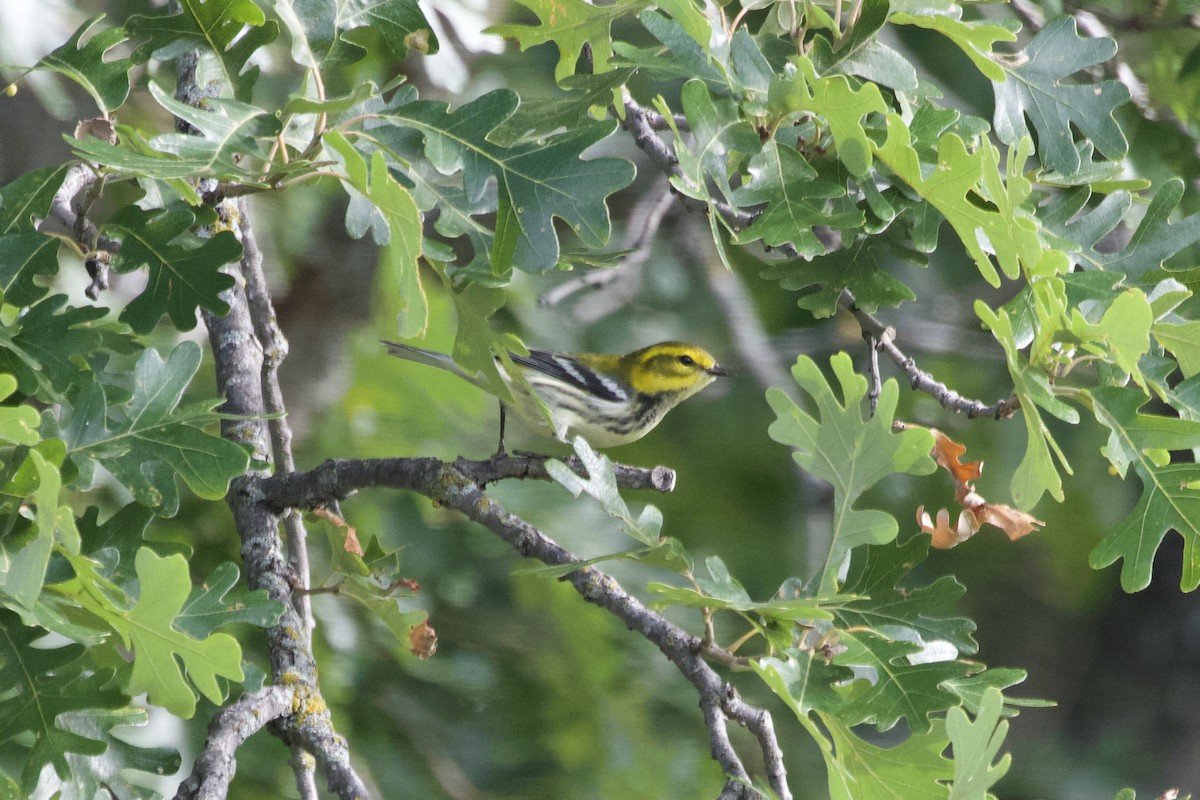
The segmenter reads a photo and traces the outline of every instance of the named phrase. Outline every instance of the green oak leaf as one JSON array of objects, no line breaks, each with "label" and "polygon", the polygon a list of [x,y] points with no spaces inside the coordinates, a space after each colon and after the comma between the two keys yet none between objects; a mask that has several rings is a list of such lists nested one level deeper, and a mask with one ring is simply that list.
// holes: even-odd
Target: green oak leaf
[{"label": "green oak leaf", "polygon": [[32,506],[35,512],[31,520],[18,517],[16,508],[5,508],[11,516],[11,527],[0,540],[0,591],[23,610],[32,610],[39,601],[52,549],[56,542],[67,544],[73,550],[78,551],[78,535],[69,506],[59,506],[62,485],[61,466],[63,453],[60,441],[51,439],[42,442],[28,451],[7,482],[0,490],[0,497],[5,498],[4,506],[15,504]]},{"label": "green oak leaf", "polygon": [[996,83],[1005,82],[1006,72],[994,58],[994,44],[998,41],[1011,42],[1016,40],[1016,33],[1003,25],[980,21],[962,21],[962,6],[955,4],[943,9],[928,7],[915,9],[911,12],[900,11],[892,14],[887,20],[894,24],[915,26],[935,31],[946,37],[963,51],[983,76]]},{"label": "green oak leaf", "polygon": [[61,396],[73,385],[89,380],[90,372],[79,360],[100,346],[103,337],[93,324],[108,313],[106,309],[94,307],[66,307],[68,297],[60,294],[48,297],[31,306],[8,327],[0,323],[0,371],[9,372],[17,378],[19,392],[30,396],[42,390],[53,397]]},{"label": "green oak leaf", "polygon": [[827,200],[846,195],[844,186],[814,180],[818,174],[794,147],[771,140],[762,146],[761,151],[752,156],[747,166],[749,177],[733,194],[733,201],[742,208],[767,204],[755,217],[750,227],[736,233],[735,240],[739,245],[761,240],[767,245],[775,247],[791,242],[803,257],[811,257],[824,253],[826,248],[813,231],[813,226],[822,225],[844,229],[862,226],[862,214],[856,210],[830,214]]},{"label": "green oak leaf", "polygon": [[[1171,406],[1177,410],[1180,416],[1184,419],[1195,421],[1200,421],[1200,376],[1192,376],[1173,387],[1168,393],[1168,400]],[[1200,450],[1200,443],[1193,448],[1194,451]]]},{"label": "green oak leaf", "polygon": [[857,307],[872,313],[882,306],[897,307],[904,301],[916,299],[913,291],[890,274],[889,268],[899,260],[925,267],[929,263],[922,254],[906,247],[894,237],[885,235],[859,237],[850,246],[819,257],[808,264],[791,260],[774,265],[763,273],[764,277],[779,280],[783,289],[794,291],[821,287],[801,295],[797,305],[810,311],[818,318],[830,317],[836,313],[843,290],[849,289],[853,293]]},{"label": "green oak leaf", "polygon": [[34,232],[25,232],[0,236],[0,290],[6,303],[17,306],[30,305],[45,295],[48,290],[34,282],[36,277],[54,275],[58,270],[58,251],[60,242],[57,238]]},{"label": "green oak leaf", "polygon": [[[835,617],[826,607],[831,601],[809,597],[776,597],[766,601],[754,601],[742,585],[729,572],[723,561],[718,556],[709,556],[705,561],[708,576],[698,572],[693,577],[698,588],[672,586],[660,583],[650,583],[647,588],[659,595],[653,606],[680,605],[713,609],[727,609],[742,612],[751,612],[764,618],[791,622],[819,620],[831,620]],[[844,602],[848,599],[839,595],[836,602]]]},{"label": "green oak leaf", "polygon": [[1125,274],[1154,284],[1162,276],[1157,275],[1169,258],[1200,241],[1200,211],[1173,223],[1169,221],[1184,195],[1184,183],[1178,179],[1170,179],[1159,186],[1127,245],[1120,250],[1102,252],[1096,249],[1126,217],[1133,203],[1132,195],[1125,191],[1113,192],[1084,213],[1080,213],[1091,195],[1086,188],[1067,193],[1045,207],[1043,214],[1043,224],[1053,233],[1079,245],[1079,251],[1067,253],[1073,262],[1090,268]]},{"label": "green oak leaf", "polygon": [[468,203],[480,199],[494,180],[497,193],[496,241],[490,257],[494,273],[505,274],[511,266],[540,274],[558,263],[559,243],[552,218],[563,219],[585,246],[596,248],[607,242],[612,227],[605,201],[608,195],[627,185],[633,179],[634,169],[628,161],[611,158],[581,159],[581,153],[613,132],[611,123],[598,123],[537,142],[525,142],[506,148],[490,140],[488,134],[512,115],[519,104],[518,96],[510,90],[495,90],[449,113],[445,103],[426,101],[412,102],[387,111],[383,117],[396,125],[418,130],[425,139],[425,156],[445,175],[461,169]]},{"label": "green oak leaf", "polygon": [[0,236],[21,233],[31,233],[36,231],[35,220],[40,220],[48,214],[53,198],[61,186],[69,168],[68,163],[28,172],[0,187]]},{"label": "green oak leaf", "polygon": [[1149,467],[1166,461],[1162,458],[1146,459],[1154,451],[1186,450],[1200,443],[1200,422],[1175,417],[1141,413],[1137,411],[1150,400],[1143,392],[1123,387],[1101,387],[1090,391],[1093,410],[1098,421],[1110,430],[1109,439],[1101,452],[1107,457],[1119,476],[1124,478],[1131,463]]},{"label": "green oak leaf", "polygon": [[345,167],[347,190],[353,189],[376,209],[386,223],[388,235],[384,264],[390,278],[399,286],[402,308],[399,323],[399,335],[404,338],[424,336],[428,320],[428,303],[421,281],[418,261],[422,254],[422,218],[412,194],[389,172],[384,154],[378,150],[373,154],[369,165],[348,140],[338,132],[331,131],[323,138]]},{"label": "green oak leaf", "polygon": [[[1022,206],[1032,193],[1032,183],[1020,172],[1033,146],[1027,138],[1009,152],[1006,172],[1002,174],[999,168],[999,152],[984,140],[974,152],[969,152],[961,138],[952,132],[938,138],[938,163],[932,171],[924,170],[912,143],[911,132],[898,114],[888,113],[886,142],[875,149],[875,154],[893,172],[947,219],[974,260],[982,276],[993,286],[1000,286],[1000,280],[991,259],[992,253],[1006,277],[1015,279],[1021,275],[1021,267],[1031,270],[1042,254],[1043,247],[1035,220]],[[973,201],[976,193],[990,202],[986,206]]]},{"label": "green oak leaf", "polygon": [[596,452],[581,436],[576,436],[572,444],[576,455],[584,466],[587,476],[582,478],[560,461],[553,459],[546,461],[547,473],[576,497],[584,492],[598,501],[605,513],[622,522],[627,534],[650,547],[657,544],[663,520],[661,512],[654,505],[646,504],[636,519],[620,495],[612,463],[606,455]]},{"label": "green oak leaf", "polygon": [[902,544],[863,547],[853,552],[846,578],[839,592],[859,596],[837,607],[833,613],[837,628],[869,628],[894,636],[913,631],[922,642],[947,641],[963,654],[974,654],[979,647],[972,635],[977,626],[971,619],[953,615],[953,605],[965,592],[965,587],[952,576],[941,576],[932,583],[916,588],[901,587],[901,579],[927,558],[931,538],[924,536],[912,536]]},{"label": "green oak leaf", "polygon": [[1137,289],[1127,289],[1116,296],[1108,306],[1099,322],[1095,324],[1089,324],[1077,308],[1073,309],[1070,331],[1080,339],[1081,349],[1104,356],[1112,364],[1132,377],[1135,382],[1144,389],[1148,388],[1139,366],[1139,361],[1150,349],[1150,332],[1153,321],[1153,312],[1148,299],[1144,293]]},{"label": "green oak leaf", "polygon": [[680,176],[672,178],[672,183],[686,195],[708,202],[710,195],[709,183],[714,184],[723,199],[733,201],[733,193],[729,181],[732,165],[742,157],[756,153],[762,147],[759,137],[750,124],[744,120],[736,103],[727,98],[713,96],[703,81],[694,78],[685,84],[681,93],[681,104],[689,125],[691,144],[687,144],[677,130],[675,151],[681,172]]},{"label": "green oak leaf", "polygon": [[898,398],[898,385],[893,379],[884,383],[874,416],[863,420],[863,403],[867,390],[867,380],[854,372],[849,355],[840,352],[831,359],[832,368],[842,387],[843,403],[839,400],[813,360],[801,355],[791,373],[819,410],[819,420],[802,410],[780,389],[769,389],[766,398],[778,417],[767,431],[773,440],[795,448],[793,458],[801,467],[834,486],[832,543],[820,577],[819,595],[832,595],[836,589],[837,575],[845,555],[858,545],[882,544],[895,540],[899,527],[894,517],[881,511],[855,509],[854,505],[862,493],[888,475],[896,472],[920,475],[930,474],[936,468],[929,454],[934,443],[927,429],[914,428],[896,434],[890,430]]},{"label": "green oak leaf", "polygon": [[428,613],[424,610],[405,606],[405,599],[414,593],[407,586],[406,576],[402,569],[399,549],[384,550],[376,536],[365,541],[362,555],[347,551],[344,532],[332,526],[324,526],[329,536],[333,570],[343,576],[337,584],[339,595],[354,600],[365,608],[374,620],[382,624],[392,635],[393,651],[400,657],[411,658],[412,644],[411,633],[415,627],[428,620]]},{"label": "green oak leaf", "polygon": [[[826,654],[815,648],[790,648],[785,653],[786,658],[768,657],[750,660],[750,665],[769,688],[803,721],[811,711],[821,711],[836,714],[851,701],[846,690],[835,688],[855,682],[852,669],[831,663]],[[857,681],[857,685],[864,686],[866,681]]]},{"label": "green oak leaf", "polygon": [[120,729],[122,733],[131,728],[146,728],[150,722],[147,709],[130,706],[113,710],[99,709],[67,712],[59,716],[59,725],[74,734],[102,741],[106,746],[105,752],[95,757],[68,751],[66,760],[71,769],[71,780],[63,782],[58,800],[95,800],[98,796],[115,800],[138,800],[149,797],[157,799],[158,795],[148,795],[138,780],[144,781],[146,776],[129,776],[127,770],[154,776],[174,775],[180,769],[181,755],[172,747],[141,747],[127,742],[114,733],[114,729]]},{"label": "green oak leaf", "polygon": [[954,763],[954,778],[950,788],[949,800],[987,800],[989,791],[1007,772],[1011,764],[1011,755],[1005,754],[997,762],[996,757],[1007,735],[1008,722],[1001,719],[1003,699],[1000,689],[990,688],[986,691],[972,723],[961,708],[951,708],[946,715],[945,727],[952,744]]},{"label": "green oak leaf", "polygon": [[919,733],[929,732],[932,722],[928,715],[957,705],[959,699],[941,686],[948,680],[965,677],[981,670],[981,665],[960,659],[927,661],[920,659],[922,647],[911,642],[894,640],[875,631],[838,629],[837,644],[844,649],[833,657],[835,665],[870,669],[875,673],[869,687],[855,694],[852,702],[839,711],[839,717],[848,724],[872,723],[880,730],[888,730],[901,719],[906,719],[910,730]]},{"label": "green oak leaf", "polygon": [[116,407],[108,405],[105,386],[95,380],[78,388],[69,407],[63,407],[60,425],[69,456],[79,465],[81,481],[94,472],[89,462],[93,460],[103,465],[130,491],[137,502],[156,509],[164,516],[172,516],[178,509],[179,498],[175,480],[177,475],[196,494],[210,500],[224,497],[231,479],[245,470],[249,463],[248,453],[233,442],[206,432],[200,427],[221,419],[211,409],[221,401],[217,400],[178,408],[178,403],[199,366],[202,357],[199,345],[187,341],[179,343],[165,361],[153,348],[145,351],[135,366],[133,397]]},{"label": "green oak leaf", "polygon": [[[866,0],[861,5],[852,25],[837,39],[835,47],[829,48],[828,61],[816,62],[822,64],[821,72],[841,61],[855,57],[877,40],[877,35],[889,17],[889,0]],[[828,40],[823,37],[814,37],[814,43],[819,41],[823,46],[828,47]]]},{"label": "green oak leaf", "polygon": [[45,636],[45,630],[24,626],[14,612],[0,609],[0,683],[6,690],[0,703],[0,745],[23,735],[32,736],[33,743],[22,769],[22,788],[26,794],[32,791],[44,766],[52,765],[59,776],[65,779],[71,776],[66,754],[75,752],[96,757],[106,749],[106,744],[97,737],[78,734],[59,724],[60,715],[74,711],[117,708],[125,705],[129,698],[108,687],[112,677],[111,670],[94,671],[84,656],[85,648],[74,644],[57,648],[32,647],[32,642]]},{"label": "green oak leaf", "polygon": [[305,0],[275,0],[273,6],[291,35],[293,61],[308,69],[324,69],[358,62],[367,52],[360,44],[349,40],[345,35],[360,28],[374,28],[397,59],[404,59],[410,47],[424,54],[435,54],[439,47],[437,39],[416,0],[339,0],[332,2]]},{"label": "green oak leaf", "polygon": [[[990,668],[982,672],[963,678],[952,679],[944,682],[942,687],[960,697],[965,708],[973,713],[978,714],[986,692],[990,689],[1001,691],[1025,681],[1028,675],[1025,670],[1013,668]],[[1054,701],[1033,698],[1016,698],[1003,696],[1004,712],[1006,716],[1016,716],[1018,707],[1044,708],[1056,706]]]},{"label": "green oak leaf", "polygon": [[562,129],[575,129],[590,121],[590,109],[609,103],[612,94],[629,79],[632,73],[628,70],[613,70],[602,74],[590,75],[572,75],[559,82],[559,88],[566,92],[552,98],[522,98],[516,111],[488,134],[488,140],[509,148],[521,142],[535,142]]},{"label": "green oak leaf", "polygon": [[178,554],[160,558],[147,548],[142,548],[134,559],[140,586],[139,600],[131,610],[120,612],[109,606],[97,604],[93,610],[105,619],[121,637],[125,646],[133,652],[133,666],[126,691],[132,696],[146,691],[150,702],[184,718],[188,718],[195,712],[196,698],[192,686],[211,702],[221,704],[225,698],[218,677],[240,682],[243,678],[240,647],[236,639],[224,633],[214,633],[203,638],[196,638],[177,628],[176,623],[191,590],[187,559]]},{"label": "green oak leaf", "polygon": [[1194,591],[1200,583],[1200,570],[1197,566],[1200,556],[1197,545],[1200,541],[1200,496],[1196,487],[1200,482],[1200,472],[1187,464],[1158,469],[1151,473],[1138,472],[1144,486],[1143,494],[1137,506],[1119,526],[1111,531],[1092,553],[1088,563],[1099,569],[1110,565],[1118,559],[1123,559],[1121,584],[1126,592],[1140,591],[1150,584],[1153,568],[1153,556],[1168,530],[1178,531],[1185,540],[1184,567],[1180,583],[1182,591]]},{"label": "green oak leaf", "polygon": [[64,179],[68,165],[38,169],[25,174],[0,188],[0,290],[6,303],[18,306],[29,305],[44,296],[47,290],[33,282],[37,275],[54,275],[58,269],[58,239],[38,232],[34,222],[46,217],[53,199]]},{"label": "green oak leaf", "polygon": [[[149,39],[136,49],[132,55],[134,62],[145,63],[157,52],[177,43],[186,48],[203,47],[216,58],[223,76],[222,83],[232,89],[235,98],[245,101],[249,99],[260,70],[257,65],[246,68],[249,58],[278,36],[279,26],[275,20],[267,20],[262,10],[251,0],[180,0],[181,13],[155,16],[135,15],[129,18],[125,28],[132,37]],[[169,57],[173,58],[176,51],[172,49]]]},{"label": "green oak leaf", "polygon": [[[145,544],[144,535],[146,528],[155,515],[151,508],[132,501],[111,516],[103,523],[99,522],[100,509],[94,506],[88,507],[78,521],[81,543],[81,552],[97,564],[95,568],[104,578],[123,589],[129,588],[136,579],[134,561],[137,551]],[[161,543],[156,543],[156,547],[162,547]]]},{"label": "green oak leaf", "polygon": [[250,590],[244,586],[238,586],[239,570],[235,564],[227,562],[219,565],[209,575],[202,586],[194,587],[174,621],[174,627],[181,632],[197,639],[203,639],[220,627],[228,624],[241,623],[265,628],[275,624],[284,610],[283,604],[270,598],[265,589]]},{"label": "green oak leaf", "polygon": [[744,109],[758,113],[764,109],[770,86],[775,77],[775,71],[755,40],[744,27],[739,27],[734,33],[729,46],[728,73],[729,83],[737,88],[744,97]]},{"label": "green oak leaf", "polygon": [[111,28],[95,33],[81,46],[82,38],[103,19],[104,15],[100,14],[84,22],[65,43],[44,57],[35,65],[35,69],[44,69],[63,75],[81,86],[92,98],[103,115],[107,117],[125,103],[130,87],[128,72],[134,64],[130,58],[105,59],[106,53],[130,38],[123,28]]},{"label": "green oak leaf", "polygon": [[114,216],[105,228],[107,234],[121,241],[122,245],[112,262],[114,270],[125,273],[146,265],[150,273],[146,289],[122,311],[120,318],[138,333],[149,333],[165,313],[179,331],[189,331],[197,325],[197,308],[202,307],[222,316],[229,308],[219,294],[234,285],[234,278],[220,269],[242,257],[242,246],[232,231],[222,231],[209,238],[202,239],[190,231],[196,223],[195,212],[184,206],[147,211],[134,206],[127,206]]},{"label": "green oak leaf", "polygon": [[953,776],[953,765],[943,754],[949,741],[942,720],[935,721],[927,732],[911,734],[899,744],[892,747],[881,747],[865,741],[833,715],[821,713],[819,717],[828,732],[829,740],[822,736],[818,739],[828,770],[828,783],[831,800],[944,800],[946,793],[944,783]]},{"label": "green oak leaf", "polygon": [[484,32],[514,39],[522,51],[552,41],[559,50],[559,59],[555,68],[555,80],[559,82],[574,74],[578,60],[585,45],[591,47],[592,71],[598,74],[609,71],[613,50],[610,29],[612,22],[623,16],[636,13],[649,4],[638,0],[622,0],[611,5],[597,6],[578,0],[518,0],[519,4],[536,13],[540,25],[503,24],[490,27]]},{"label": "green oak leaf", "polygon": [[1158,323],[1153,326],[1152,331],[1155,339],[1174,356],[1185,380],[1200,373],[1200,320],[1179,324]]},{"label": "green oak leaf", "polygon": [[[280,121],[266,110],[237,101],[220,98],[207,98],[199,108],[175,99],[151,82],[150,93],[158,103],[175,117],[188,123],[192,132],[162,134],[146,142],[136,130],[123,126],[117,127],[120,144],[114,145],[95,139],[79,139],[69,136],[64,137],[80,157],[117,171],[166,180],[185,178],[216,178],[261,186],[262,169],[268,157],[259,143],[260,139],[272,139],[280,133]],[[272,164],[276,177],[290,170],[307,169],[305,162],[298,161],[290,166]]]},{"label": "green oak leaf", "polygon": [[483,376],[500,398],[509,397],[507,385],[501,376],[494,353],[525,352],[524,344],[512,334],[499,332],[488,322],[489,318],[504,305],[506,297],[504,290],[473,282],[460,289],[455,289],[447,276],[443,281],[457,313],[457,326],[452,353],[453,359],[469,373]]},{"label": "green oak leaf", "polygon": [[878,86],[869,83],[857,86],[843,75],[817,76],[812,61],[802,56],[795,56],[790,63],[797,68],[785,77],[777,77],[769,89],[769,107],[773,113],[793,115],[807,113],[819,116],[828,127],[835,144],[838,157],[853,176],[862,177],[868,173],[872,165],[874,148],[864,128],[863,118],[870,114],[882,114],[888,110]]},{"label": "green oak leaf", "polygon": [[1031,509],[1046,492],[1060,502],[1063,498],[1062,482],[1051,455],[1051,449],[1066,472],[1072,474],[1071,467],[1041,416],[1039,405],[1065,421],[1072,423],[1079,421],[1077,413],[1056,398],[1045,374],[1040,370],[1024,362],[1016,342],[1011,318],[1005,309],[994,311],[978,300],[974,310],[1004,349],[1007,365],[1014,384],[1014,392],[1020,400],[1021,411],[1026,423],[1027,440],[1025,454],[1011,481],[1011,492],[1019,508]]},{"label": "green oak leaf", "polygon": [[[823,61],[818,60],[825,50],[816,48],[810,53],[819,71],[825,72],[824,64],[834,62],[833,71],[862,78],[872,83],[903,92],[917,92],[921,85],[916,70],[905,56],[875,38],[869,38],[852,54],[840,57],[840,51],[833,53]],[[824,44],[825,39],[817,37],[813,43]]]},{"label": "green oak leaf", "polygon": [[[27,405],[0,405],[0,441],[7,443],[31,447],[37,444],[41,438],[38,431],[40,417],[36,409]],[[0,401],[3,401],[15,392],[18,384],[16,378],[10,374],[0,373]]]},{"label": "green oak leaf", "polygon": [[1038,31],[1023,53],[1017,66],[1007,68],[1008,80],[993,83],[995,98],[995,130],[1001,141],[1013,146],[1030,134],[1024,118],[1029,118],[1038,135],[1040,160],[1047,169],[1067,174],[1073,173],[1081,167],[1080,154],[1075,146],[1072,125],[1103,154],[1112,159],[1124,158],[1128,150],[1128,143],[1113,115],[1117,107],[1130,100],[1129,90],[1118,80],[1093,81],[1079,84],[1065,83],[1073,74],[1110,60],[1116,53],[1116,43],[1110,38],[1084,38],[1079,35],[1074,18],[1066,16],[1051,21]]},{"label": "green oak leaf", "polygon": [[1085,187],[1098,194],[1107,194],[1121,190],[1130,191],[1140,191],[1150,187],[1152,182],[1144,178],[1132,177],[1124,160],[1097,160],[1094,144],[1087,140],[1074,143],[1079,155],[1079,167],[1071,174],[1055,171],[1043,171],[1038,177],[1039,183],[1066,188]]},{"label": "green oak leaf", "polygon": [[[651,49],[638,48],[627,42],[619,41],[613,42],[613,49],[618,57],[614,64],[650,71],[661,76],[687,79],[698,78],[714,86],[727,86],[726,76],[715,66],[708,50],[708,44],[711,32],[697,36],[687,30],[684,25],[653,10],[647,10],[638,15],[638,19],[650,34],[665,46],[665,52],[662,47]],[[707,21],[702,24],[707,28]]]},{"label": "green oak leaf", "polygon": [[1189,592],[1200,586],[1200,489],[1196,488],[1196,481],[1200,480],[1200,467],[1193,463],[1168,464],[1170,451],[1190,451],[1200,440],[1200,421],[1137,413],[1149,399],[1141,392],[1128,388],[1104,387],[1091,391],[1093,411],[1098,421],[1111,431],[1103,453],[1123,477],[1131,463],[1143,485],[1142,495],[1135,509],[1093,549],[1088,562],[1095,568],[1103,568],[1122,558],[1121,585],[1126,592],[1138,591],[1149,585],[1152,576],[1154,556],[1167,532],[1174,529],[1185,540],[1181,588]]},{"label": "green oak leaf", "polygon": [[362,605],[372,619],[383,626],[391,635],[392,650],[399,658],[411,658],[413,644],[412,635],[414,628],[428,621],[429,612],[419,608],[405,608],[402,598],[381,594],[378,588],[365,586],[360,582],[351,580],[339,584],[339,595],[349,598]]}]

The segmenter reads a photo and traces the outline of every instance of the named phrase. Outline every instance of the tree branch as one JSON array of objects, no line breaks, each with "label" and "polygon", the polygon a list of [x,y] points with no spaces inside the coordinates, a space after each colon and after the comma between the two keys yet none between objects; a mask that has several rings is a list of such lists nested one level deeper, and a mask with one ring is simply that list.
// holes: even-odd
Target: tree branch
[{"label": "tree branch", "polygon": [[49,213],[70,229],[75,240],[85,252],[85,262],[91,281],[84,294],[91,300],[98,299],[100,292],[109,289],[109,257],[120,250],[120,242],[101,235],[97,227],[88,217],[77,199],[80,193],[89,188],[96,182],[98,175],[91,165],[77,162],[69,167],[62,183],[52,199]]},{"label": "tree branch", "polygon": [[196,759],[190,776],[179,785],[174,800],[223,800],[236,771],[236,750],[250,737],[269,723],[291,712],[294,693],[291,687],[280,685],[268,685],[254,693],[244,695],[236,701],[220,709],[211,720],[204,749]]},{"label": "tree branch", "polygon": [[[547,455],[533,454],[516,455],[504,453],[482,461],[469,460],[461,457],[455,460],[454,467],[482,488],[488,484],[505,479],[522,479],[553,480],[546,468],[546,462],[553,459],[558,460],[581,477],[587,477],[586,468],[576,455],[564,458]],[[664,493],[673,492],[676,482],[675,470],[660,465],[649,469],[617,463],[612,463],[618,486],[633,490],[652,490]]]},{"label": "tree branch", "polygon": [[894,342],[896,332],[872,315],[858,308],[849,292],[844,292],[838,304],[855,317],[864,335],[873,340],[877,349],[887,355],[909,378],[911,388],[931,395],[946,409],[965,414],[970,418],[980,418],[1005,419],[1013,416],[1020,406],[1018,398],[1013,395],[988,405],[979,400],[964,397],[917,367],[914,358],[904,353]]},{"label": "tree branch", "polygon": [[[248,205],[245,199],[239,199],[236,203],[239,214],[244,255],[242,263],[246,297],[255,334],[263,353],[261,381],[275,471],[290,472],[295,471],[295,461],[292,449],[292,432],[286,417],[286,407],[278,378],[278,370],[289,351],[288,343],[280,328],[262,267],[263,257],[252,228]],[[307,546],[307,531],[302,518],[297,513],[288,513],[283,519],[290,567],[301,589],[309,589],[310,573]],[[315,627],[309,594],[304,590],[293,594],[293,600],[302,619],[304,632],[307,637]]]},{"label": "tree branch", "polygon": [[[301,611],[306,605],[295,600],[293,588],[304,585],[308,579],[294,574],[282,554],[278,532],[279,519],[251,500],[247,490],[257,476],[250,472],[233,480],[227,497],[241,541],[241,553],[249,587],[265,590],[272,599],[282,602],[284,610],[277,624],[266,631],[274,683],[291,688],[294,697],[290,712],[272,721],[270,729],[291,747],[301,792],[313,781],[299,748],[311,753],[324,773],[330,790],[345,800],[362,799],[371,794],[351,765],[347,743],[333,728],[330,713],[319,689],[316,664]],[[269,463],[272,451],[264,377],[275,374],[265,354],[252,313],[249,295],[262,292],[256,299],[259,313],[264,311],[265,281],[261,281],[261,257],[250,226],[247,208],[219,196],[217,182],[210,179],[199,182],[199,193],[216,209],[219,218],[243,243],[243,261],[225,268],[236,277],[233,286],[221,294],[230,309],[223,317],[206,310],[203,314],[213,354],[217,385],[226,398],[221,410],[230,415],[221,422],[222,436],[247,447],[256,462]],[[199,52],[192,49],[178,57],[176,98],[196,106],[204,94],[195,79]],[[175,126],[183,132],[191,127],[177,118]],[[254,288],[248,288],[247,273]]]},{"label": "tree branch", "polygon": [[666,187],[648,193],[638,200],[630,213],[631,223],[624,240],[624,249],[631,251],[623,258],[619,269],[595,269],[562,283],[541,295],[537,301],[541,307],[553,306],[585,288],[595,290],[609,287],[620,290],[606,292],[601,298],[593,297],[586,307],[583,303],[576,306],[574,313],[584,323],[595,322],[627,304],[636,294],[641,280],[642,268],[653,252],[655,237],[668,210],[674,205],[671,191]]},{"label": "tree branch", "polygon": [[[362,488],[383,486],[412,490],[486,527],[523,555],[554,567],[577,563],[581,560],[483,492],[474,478],[454,465],[432,458],[327,461],[313,471],[252,479],[246,489],[266,510],[276,514],[288,508],[305,508],[340,500]],[[782,758],[769,713],[742,702],[733,686],[723,680],[703,658],[704,642],[648,608],[622,588],[616,580],[591,566],[583,566],[564,577],[586,601],[605,609],[657,646],[697,690],[709,732],[713,756],[730,780],[722,797],[759,798],[759,793],[751,789],[746,769],[728,740],[727,718],[753,731],[761,746],[770,786],[781,800],[791,800]]]}]

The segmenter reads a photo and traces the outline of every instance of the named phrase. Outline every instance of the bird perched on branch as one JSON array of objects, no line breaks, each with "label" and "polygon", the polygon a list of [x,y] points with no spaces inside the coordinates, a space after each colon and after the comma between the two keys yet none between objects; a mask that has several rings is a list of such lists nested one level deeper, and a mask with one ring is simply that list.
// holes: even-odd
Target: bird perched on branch
[{"label": "bird perched on branch", "polygon": [[[508,355],[524,380],[514,380],[499,358],[496,363],[512,399],[501,399],[500,453],[504,451],[504,413],[506,406],[531,428],[567,441],[569,436],[582,435],[594,448],[606,448],[635,441],[653,429],[672,408],[710,385],[717,377],[730,375],[705,349],[686,343],[662,342],[622,355],[563,353],[531,348],[528,355]],[[397,342],[383,341],[391,355],[448,371],[492,394],[496,391],[482,375],[470,375],[447,355]]]}]

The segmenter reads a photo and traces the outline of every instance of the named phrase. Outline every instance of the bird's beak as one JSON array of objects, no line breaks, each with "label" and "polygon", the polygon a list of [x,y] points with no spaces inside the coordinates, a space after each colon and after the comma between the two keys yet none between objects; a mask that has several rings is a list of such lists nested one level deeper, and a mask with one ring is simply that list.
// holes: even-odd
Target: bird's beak
[{"label": "bird's beak", "polygon": [[704,371],[715,377],[734,376],[733,372],[719,365],[715,364]]}]

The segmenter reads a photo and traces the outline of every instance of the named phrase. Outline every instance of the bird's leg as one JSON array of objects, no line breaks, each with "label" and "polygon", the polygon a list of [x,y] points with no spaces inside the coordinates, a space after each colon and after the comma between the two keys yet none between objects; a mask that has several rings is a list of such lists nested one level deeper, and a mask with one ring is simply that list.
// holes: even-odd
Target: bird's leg
[{"label": "bird's leg", "polygon": [[497,450],[493,458],[498,459],[507,455],[505,448],[505,436],[506,410],[503,401],[499,401],[499,438]]}]

